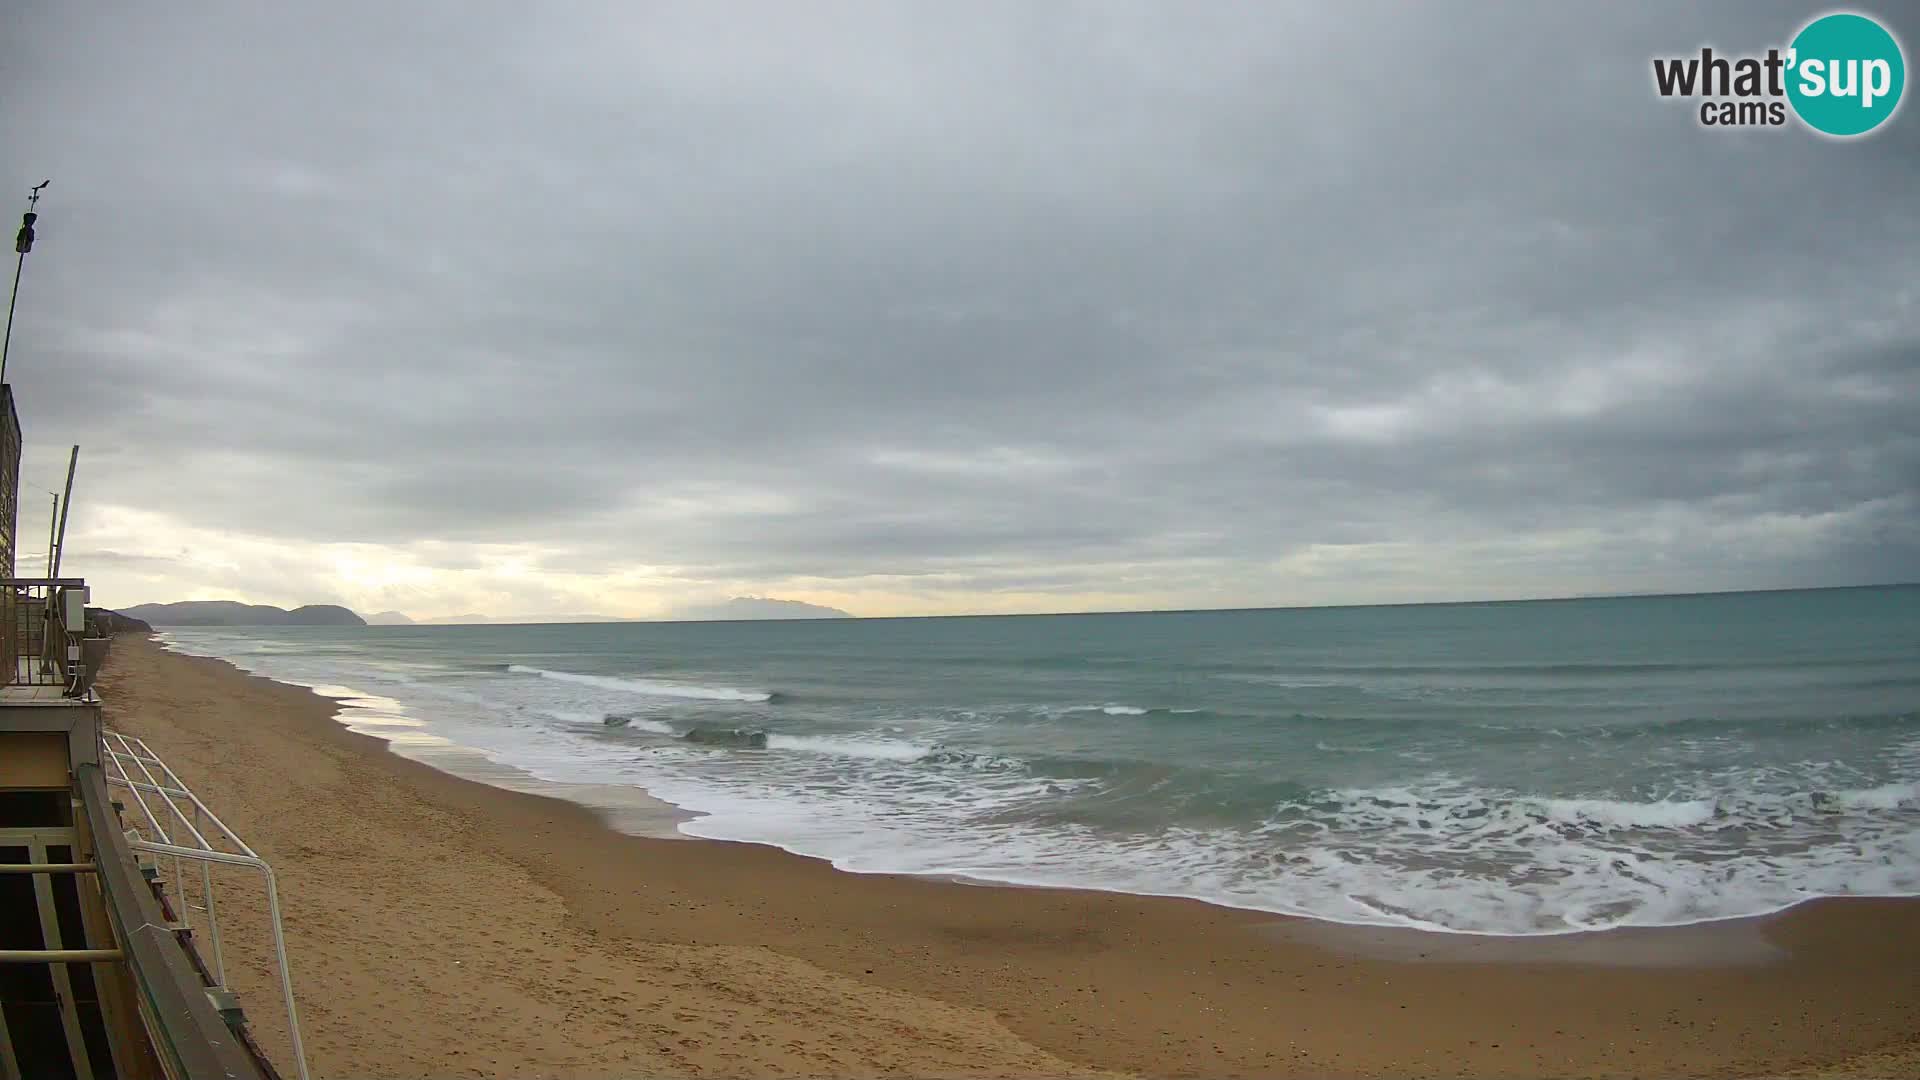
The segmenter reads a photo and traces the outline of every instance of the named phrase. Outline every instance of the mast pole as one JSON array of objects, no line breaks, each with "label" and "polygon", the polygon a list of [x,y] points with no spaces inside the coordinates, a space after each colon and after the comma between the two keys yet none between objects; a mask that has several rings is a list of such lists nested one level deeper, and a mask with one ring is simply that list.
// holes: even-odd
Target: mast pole
[{"label": "mast pole", "polygon": [[60,563],[64,545],[64,536],[70,505],[73,480],[80,448],[77,444],[72,447],[65,489],[65,496],[61,499],[51,577],[58,578]]},{"label": "mast pole", "polygon": [[34,224],[37,219],[35,208],[43,190],[51,183],[50,179],[31,188],[27,210],[23,216],[22,225],[16,237],[16,269],[12,285],[5,328],[4,337],[0,337],[0,384],[4,384],[6,361],[10,346],[11,330],[24,263],[25,254],[31,251],[35,235]]}]

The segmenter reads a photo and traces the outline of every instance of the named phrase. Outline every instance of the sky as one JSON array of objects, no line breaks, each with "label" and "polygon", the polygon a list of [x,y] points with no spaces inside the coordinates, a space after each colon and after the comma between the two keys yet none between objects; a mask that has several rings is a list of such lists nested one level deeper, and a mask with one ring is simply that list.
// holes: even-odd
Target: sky
[{"label": "sky", "polygon": [[[20,572],[41,567],[45,519],[72,443],[83,445],[64,564],[109,605],[202,598],[515,618],[592,613],[648,618],[738,595],[783,597],[879,615],[1365,603],[1860,584],[1920,580],[1920,120],[1911,103],[1871,137],[1839,142],[1799,129],[1711,130],[1652,90],[1651,57],[1781,45],[1822,6],[1766,4],[875,3],[96,5],[24,0],[0,40],[0,193],[53,178],[22,284],[9,371],[25,429]],[[1888,4],[1882,13],[1914,61],[1920,10]]]}]

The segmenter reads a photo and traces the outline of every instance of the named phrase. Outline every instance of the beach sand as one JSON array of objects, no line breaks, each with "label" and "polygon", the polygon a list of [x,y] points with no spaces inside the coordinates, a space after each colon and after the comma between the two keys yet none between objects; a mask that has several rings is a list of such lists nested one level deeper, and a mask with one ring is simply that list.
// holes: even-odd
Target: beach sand
[{"label": "beach sand", "polygon": [[[1177,900],[850,874],[764,846],[628,836],[576,802],[461,778],[391,752],[384,741],[344,729],[327,698],[122,636],[99,683],[111,725],[148,743],[277,869],[309,1058],[320,1077],[907,1076],[1143,1075],[1150,1076],[1920,1076],[1920,902],[1863,899],[1812,903],[1772,917],[1686,928],[1520,940],[1346,928]],[[239,871],[222,873],[220,910],[234,982],[263,1042],[292,1077],[256,884]],[[623,824],[647,832],[643,802]]]}]

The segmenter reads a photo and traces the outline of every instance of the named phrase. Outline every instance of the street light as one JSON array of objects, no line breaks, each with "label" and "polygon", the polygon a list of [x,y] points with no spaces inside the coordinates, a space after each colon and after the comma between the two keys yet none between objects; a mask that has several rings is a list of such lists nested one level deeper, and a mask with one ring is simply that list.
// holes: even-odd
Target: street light
[{"label": "street light", "polygon": [[31,251],[35,238],[36,206],[42,192],[52,181],[46,180],[30,189],[28,207],[22,218],[22,224],[16,236],[17,263],[9,303],[4,338],[0,338],[0,384],[4,384],[6,360],[10,344],[11,329],[25,255]]}]

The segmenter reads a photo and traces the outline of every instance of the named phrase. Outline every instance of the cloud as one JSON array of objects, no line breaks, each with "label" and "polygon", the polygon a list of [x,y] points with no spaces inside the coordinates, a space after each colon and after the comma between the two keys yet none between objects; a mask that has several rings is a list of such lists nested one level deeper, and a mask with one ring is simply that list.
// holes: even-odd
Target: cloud
[{"label": "cloud", "polygon": [[1852,583],[1919,578],[1920,154],[1911,109],[1879,136],[1843,145],[1793,131],[1709,132],[1648,88],[1651,55],[1778,44],[1807,14],[1789,6],[1574,10],[982,4],[946,9],[840,4],[832,17],[746,5],[572,5],[532,25],[505,9],[207,9],[102,16],[59,4],[32,13],[33,36],[1,45],[0,133],[19,161],[55,178],[24,284],[11,368],[28,440],[26,479],[55,487],[68,441],[84,445],[69,563],[119,601],[221,598],[513,617],[576,610],[639,616],[740,594],[781,595],[867,614],[1275,604]]}]

